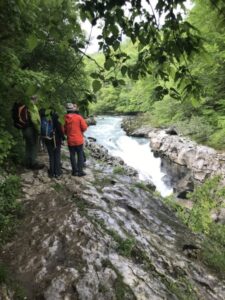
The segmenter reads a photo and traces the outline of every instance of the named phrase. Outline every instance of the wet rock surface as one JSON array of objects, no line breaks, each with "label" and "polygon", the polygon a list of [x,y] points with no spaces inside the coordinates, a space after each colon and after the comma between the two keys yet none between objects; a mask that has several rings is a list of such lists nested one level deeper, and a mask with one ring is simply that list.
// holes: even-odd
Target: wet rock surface
[{"label": "wet rock surface", "polygon": [[[91,154],[88,158],[86,171],[87,175],[81,178],[71,176],[66,152],[63,164],[64,174],[61,180],[48,179],[46,169],[33,172],[24,171],[21,175],[23,186],[23,196],[20,200],[24,205],[24,215],[13,241],[5,245],[0,258],[10,267],[10,271],[16,282],[23,288],[26,299],[39,299],[54,300],[77,299],[81,300],[130,299],[225,299],[225,283],[201,264],[201,244],[202,238],[190,232],[149,188],[139,182],[135,174],[130,174],[129,168],[122,174],[117,174],[113,172],[114,165],[108,163],[109,157],[97,147],[87,145]],[[1,299],[15,299],[12,293],[3,285],[0,291]],[[96,152],[101,156],[105,157],[105,161],[96,158]],[[42,159],[47,163],[45,154]]]}]

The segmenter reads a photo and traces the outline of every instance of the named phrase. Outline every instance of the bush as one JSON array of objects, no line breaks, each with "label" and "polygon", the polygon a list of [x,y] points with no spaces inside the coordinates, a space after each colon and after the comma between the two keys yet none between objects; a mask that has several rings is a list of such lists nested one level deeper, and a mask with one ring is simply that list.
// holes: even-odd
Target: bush
[{"label": "bush", "polygon": [[0,120],[0,137],[1,135],[0,143],[0,166],[3,163],[8,156],[12,147],[14,144],[13,138],[10,133],[5,130],[3,125],[2,124],[2,120]]},{"label": "bush", "polygon": [[189,228],[196,232],[205,233],[206,235],[203,242],[202,247],[202,259],[204,263],[213,269],[221,275],[225,276],[225,225],[212,222],[211,213],[213,208],[222,206],[222,202],[225,196],[225,187],[220,186],[220,177],[216,176],[205,181],[201,186],[197,187],[193,193],[189,193],[188,197],[194,202],[192,210],[188,210],[184,208],[177,205],[173,200],[172,196],[165,198],[166,203],[176,211],[178,215]]},{"label": "bush", "polygon": [[225,128],[218,130],[213,133],[210,138],[208,142],[209,146],[213,147],[217,149],[224,149],[225,147]]},{"label": "bush", "polygon": [[188,194],[188,198],[194,202],[192,209],[187,215],[186,211],[183,215],[180,211],[180,216],[184,221],[193,231],[197,232],[201,232],[208,233],[212,223],[211,214],[212,209],[220,206],[223,199],[225,195],[225,188],[220,186],[220,176],[216,176],[207,180],[193,192]]},{"label": "bush", "polygon": [[222,275],[224,276],[225,274],[225,225],[221,224],[216,224],[212,223],[210,227],[209,233],[203,244],[203,253],[202,251],[203,258],[203,262],[213,269],[218,272]]},{"label": "bush", "polygon": [[199,143],[207,143],[209,139],[214,131],[214,127],[210,125],[204,117],[194,116],[192,116],[189,120],[181,121],[176,122],[176,126],[181,133],[186,136],[190,137]]},{"label": "bush", "polygon": [[21,187],[20,181],[19,177],[11,175],[5,179],[1,182],[0,183],[0,244],[2,244],[5,239],[7,239],[14,228],[16,220],[21,210],[21,206],[20,205],[16,200],[19,195],[20,195]]},{"label": "bush", "polygon": [[120,165],[116,166],[115,166],[113,170],[113,174],[117,174],[124,175],[126,172],[125,168],[122,166],[118,166]]}]

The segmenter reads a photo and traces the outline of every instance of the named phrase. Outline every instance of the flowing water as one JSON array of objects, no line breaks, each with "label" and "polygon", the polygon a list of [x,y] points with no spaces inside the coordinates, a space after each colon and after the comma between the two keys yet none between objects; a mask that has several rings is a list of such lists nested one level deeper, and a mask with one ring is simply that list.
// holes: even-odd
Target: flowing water
[{"label": "flowing water", "polygon": [[127,165],[132,167],[137,170],[139,175],[139,179],[146,181],[151,180],[154,184],[156,186],[156,190],[160,192],[162,196],[166,196],[172,193],[172,188],[166,184],[163,180],[166,174],[161,169],[161,159],[154,157],[153,153],[150,148],[149,143],[149,139],[145,138],[139,138],[131,137],[127,136],[125,132],[121,127],[122,117],[100,116],[97,119],[97,126],[90,126],[85,134],[86,137],[92,137],[96,138],[97,142],[102,145],[114,156],[122,158]]}]

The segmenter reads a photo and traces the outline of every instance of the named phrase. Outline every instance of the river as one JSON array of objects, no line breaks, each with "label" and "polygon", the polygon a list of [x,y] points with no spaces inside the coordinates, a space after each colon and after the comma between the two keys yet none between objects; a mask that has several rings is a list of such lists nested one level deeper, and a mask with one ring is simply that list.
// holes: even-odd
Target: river
[{"label": "river", "polygon": [[102,145],[108,150],[111,155],[116,156],[122,158],[127,165],[132,167],[136,169],[138,173],[140,180],[153,182],[156,187],[156,190],[164,197],[169,195],[173,192],[171,186],[166,185],[163,179],[167,174],[161,170],[161,158],[156,158],[150,148],[149,143],[149,139],[143,138],[130,137],[126,135],[125,131],[121,128],[121,124],[123,117],[113,116],[100,116],[96,118],[97,124],[96,126],[89,126],[89,127],[85,134],[86,137],[92,137],[96,138],[97,142]]}]

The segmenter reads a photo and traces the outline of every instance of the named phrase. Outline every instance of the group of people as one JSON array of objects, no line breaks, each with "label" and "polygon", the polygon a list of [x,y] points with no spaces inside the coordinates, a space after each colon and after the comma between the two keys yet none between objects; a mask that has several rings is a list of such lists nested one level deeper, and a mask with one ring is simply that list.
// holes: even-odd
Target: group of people
[{"label": "group of people", "polygon": [[[79,109],[77,105],[72,103],[67,103],[66,108],[67,112],[64,117],[64,126],[60,122],[57,113],[53,110],[47,112],[47,110],[43,109],[38,110],[36,105],[37,99],[36,95],[31,97],[31,102],[26,112],[28,121],[26,125],[21,128],[24,140],[25,140],[25,164],[27,168],[34,169],[40,169],[44,167],[44,165],[37,162],[37,155],[39,144],[39,137],[46,146],[49,158],[49,166],[48,173],[49,177],[60,178],[62,174],[61,161],[61,147],[65,139],[66,134],[72,170],[72,176],[85,176],[86,174],[83,170],[85,157],[83,148],[84,142],[84,138],[83,134],[86,130],[88,126],[85,120],[79,113]],[[43,127],[46,121],[51,129],[51,134],[43,135]]]}]

